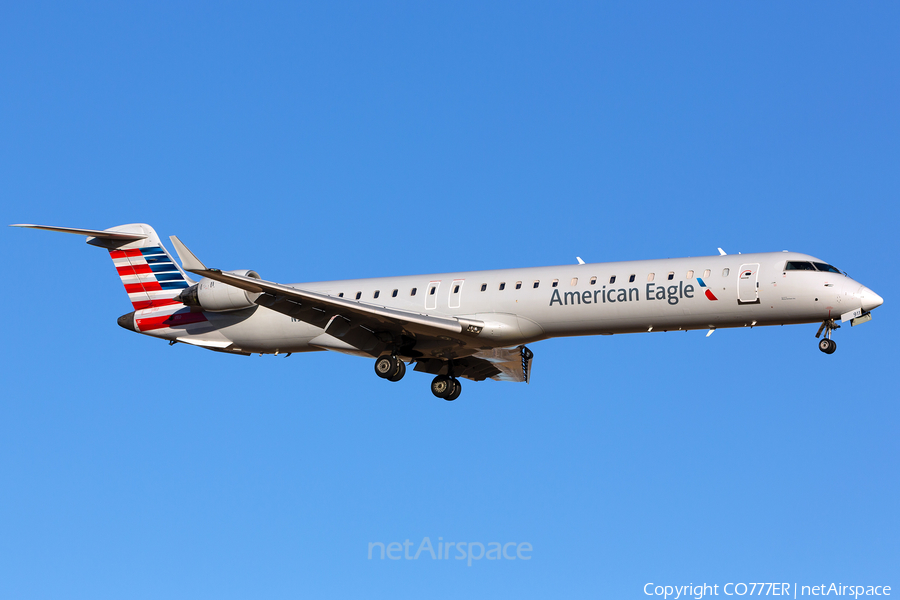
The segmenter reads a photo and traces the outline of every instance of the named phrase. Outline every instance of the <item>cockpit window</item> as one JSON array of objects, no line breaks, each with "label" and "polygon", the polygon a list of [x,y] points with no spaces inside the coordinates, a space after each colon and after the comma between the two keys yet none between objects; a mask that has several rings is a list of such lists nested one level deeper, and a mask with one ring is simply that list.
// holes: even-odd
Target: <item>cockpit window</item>
[{"label": "cockpit window", "polygon": [[825,263],[815,262],[814,266],[820,271],[832,273],[841,273],[841,271],[831,265]]},{"label": "cockpit window", "polygon": [[785,271],[791,270],[806,271],[815,271],[815,268],[811,262],[799,261],[788,261],[785,266]]}]

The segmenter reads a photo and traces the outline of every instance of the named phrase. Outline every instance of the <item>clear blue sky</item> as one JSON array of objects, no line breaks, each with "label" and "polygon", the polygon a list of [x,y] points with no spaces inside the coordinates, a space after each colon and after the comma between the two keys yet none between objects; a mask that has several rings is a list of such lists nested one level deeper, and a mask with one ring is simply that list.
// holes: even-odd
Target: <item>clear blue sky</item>
[{"label": "clear blue sky", "polygon": [[[224,269],[254,268],[266,279],[286,282],[571,263],[577,254],[590,262],[789,249],[811,253],[842,268],[886,298],[870,324],[837,331],[838,353],[828,357],[816,350],[815,326],[552,340],[536,344],[532,384],[466,383],[460,400],[450,404],[430,396],[427,375],[411,373],[397,385],[376,378],[369,360],[324,353],[289,357],[232,357],[134,335],[115,324],[131,308],[107,255],[74,236],[5,228],[0,243],[6,265],[0,411],[0,598],[213,598],[560,597],[643,598],[644,583],[798,582],[900,586],[900,455],[897,374],[897,203],[900,178],[900,11],[896,3],[410,3],[6,3],[0,5],[0,193],[3,221],[103,228],[130,222],[150,222],[164,239],[176,233],[203,259]],[[367,561],[367,544],[425,538],[470,542],[530,542],[530,561]]]}]

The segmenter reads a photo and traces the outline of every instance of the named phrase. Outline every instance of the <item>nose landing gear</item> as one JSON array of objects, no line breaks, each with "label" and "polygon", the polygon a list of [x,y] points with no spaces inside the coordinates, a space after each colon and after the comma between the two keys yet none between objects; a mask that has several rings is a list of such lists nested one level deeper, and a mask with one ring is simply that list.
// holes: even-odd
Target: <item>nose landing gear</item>
[{"label": "nose landing gear", "polygon": [[819,350],[827,354],[832,354],[836,351],[837,345],[831,338],[833,330],[840,328],[840,326],[832,319],[828,319],[823,322],[816,335],[818,339],[825,331],[824,337],[818,343]]}]

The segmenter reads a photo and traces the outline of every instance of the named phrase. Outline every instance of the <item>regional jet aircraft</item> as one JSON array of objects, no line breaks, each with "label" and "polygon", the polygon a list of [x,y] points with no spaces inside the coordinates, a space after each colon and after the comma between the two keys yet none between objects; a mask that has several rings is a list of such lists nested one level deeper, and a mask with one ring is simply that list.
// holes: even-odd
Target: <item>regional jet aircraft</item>
[{"label": "regional jet aircraft", "polygon": [[707,337],[718,328],[820,323],[818,349],[830,355],[837,347],[831,336],[839,321],[854,325],[871,320],[870,311],[882,304],[882,298],[835,267],[807,254],[780,252],[715,256],[589,264],[580,260],[574,265],[291,284],[265,281],[253,270],[224,271],[206,266],[175,235],[170,238],[183,265],[179,268],[148,224],[132,224],[97,230],[29,225],[15,226],[85,235],[89,244],[107,249],[135,309],[117,320],[127,330],[167,340],[233,354],[276,354],[328,350],[370,358],[379,377],[396,383],[404,376],[408,364],[418,371],[435,375],[430,390],[439,398],[455,400],[461,393],[459,378],[475,380],[529,381],[533,354],[525,345],[551,337],[708,329]]}]

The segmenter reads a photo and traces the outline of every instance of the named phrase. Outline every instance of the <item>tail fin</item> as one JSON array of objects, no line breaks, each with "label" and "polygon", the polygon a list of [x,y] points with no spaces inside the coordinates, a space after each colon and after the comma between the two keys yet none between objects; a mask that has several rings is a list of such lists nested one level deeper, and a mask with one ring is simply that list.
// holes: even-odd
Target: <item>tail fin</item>
[{"label": "tail fin", "polygon": [[129,224],[117,226],[106,230],[94,230],[30,225],[17,225],[15,226],[71,233],[89,236],[87,243],[107,249],[135,310],[171,305],[180,304],[175,298],[182,290],[193,283],[173,260],[162,244],[153,228],[146,224]]}]

